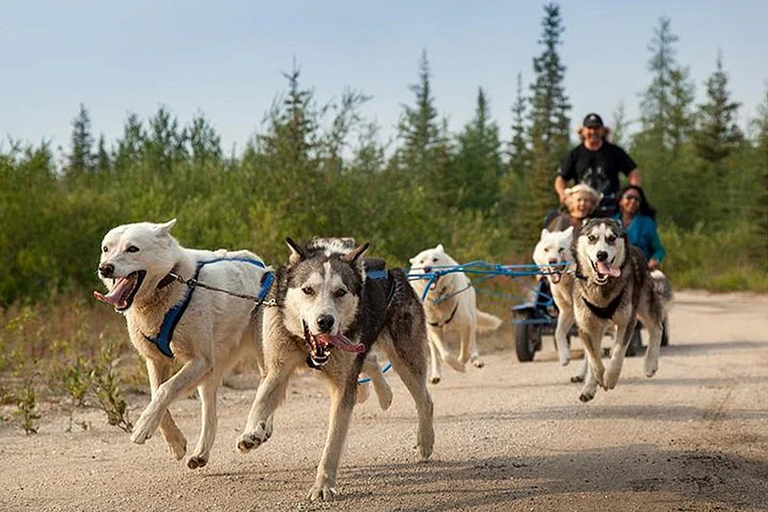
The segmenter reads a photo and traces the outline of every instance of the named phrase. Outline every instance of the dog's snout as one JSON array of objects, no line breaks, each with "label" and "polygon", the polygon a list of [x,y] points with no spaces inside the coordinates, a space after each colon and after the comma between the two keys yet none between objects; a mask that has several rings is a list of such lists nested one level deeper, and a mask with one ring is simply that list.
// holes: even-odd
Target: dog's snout
[{"label": "dog's snout", "polygon": [[430,266],[424,266],[423,269],[424,273],[431,273],[432,271],[432,267]]},{"label": "dog's snout", "polygon": [[111,277],[114,273],[114,265],[107,263],[106,263],[99,266],[99,272],[103,277],[107,278]]},{"label": "dog's snout", "polygon": [[324,314],[317,317],[317,325],[321,332],[325,333],[329,333],[333,327],[334,323],[334,317],[331,315]]},{"label": "dog's snout", "polygon": [[596,255],[597,259],[602,262],[606,261],[608,258],[608,253],[605,251],[598,251]]}]

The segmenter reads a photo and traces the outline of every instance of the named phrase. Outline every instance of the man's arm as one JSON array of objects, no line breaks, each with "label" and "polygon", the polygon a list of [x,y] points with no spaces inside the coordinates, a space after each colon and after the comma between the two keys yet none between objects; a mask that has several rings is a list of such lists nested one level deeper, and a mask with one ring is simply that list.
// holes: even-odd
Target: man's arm
[{"label": "man's arm", "polygon": [[555,178],[554,186],[555,190],[558,196],[559,200],[561,204],[565,204],[565,193],[566,183],[563,177],[559,175]]},{"label": "man's arm", "polygon": [[630,172],[628,176],[628,181],[630,185],[641,187],[641,176],[639,170],[636,168]]}]

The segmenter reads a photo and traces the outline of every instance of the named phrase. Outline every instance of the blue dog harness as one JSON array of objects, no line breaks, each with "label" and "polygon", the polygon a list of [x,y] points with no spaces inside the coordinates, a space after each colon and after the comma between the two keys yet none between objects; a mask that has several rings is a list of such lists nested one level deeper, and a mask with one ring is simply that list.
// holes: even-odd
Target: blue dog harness
[{"label": "blue dog harness", "polygon": [[[158,336],[153,338],[142,333],[146,340],[156,345],[162,354],[173,359],[174,355],[170,347],[170,343],[177,325],[181,319],[191,300],[201,268],[206,265],[223,261],[234,261],[252,264],[260,268],[266,268],[263,262],[256,260],[241,258],[220,258],[211,260],[198,262],[195,273],[193,278],[185,282],[187,289],[183,299],[166,312]],[[261,288],[257,297],[256,309],[263,303],[266,296],[270,289],[274,279],[274,272],[267,272],[262,276]]]}]

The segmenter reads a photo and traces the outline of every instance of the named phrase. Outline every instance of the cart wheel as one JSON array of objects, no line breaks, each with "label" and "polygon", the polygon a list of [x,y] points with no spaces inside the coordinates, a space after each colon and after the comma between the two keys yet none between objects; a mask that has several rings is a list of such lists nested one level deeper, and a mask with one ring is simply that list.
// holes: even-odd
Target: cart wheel
[{"label": "cart wheel", "polygon": [[641,328],[638,322],[635,328],[631,339],[626,351],[626,357],[632,357],[640,355],[643,349],[642,342],[641,333],[640,335]]},{"label": "cart wheel", "polygon": [[526,321],[531,319],[531,315],[527,314],[521,316],[515,327],[515,341],[517,358],[521,362],[529,362],[533,360],[535,353],[541,345],[541,326],[533,323],[526,323]]},{"label": "cart wheel", "polygon": [[667,320],[665,319],[662,324],[661,346],[668,346],[669,344],[669,340],[668,329]]}]

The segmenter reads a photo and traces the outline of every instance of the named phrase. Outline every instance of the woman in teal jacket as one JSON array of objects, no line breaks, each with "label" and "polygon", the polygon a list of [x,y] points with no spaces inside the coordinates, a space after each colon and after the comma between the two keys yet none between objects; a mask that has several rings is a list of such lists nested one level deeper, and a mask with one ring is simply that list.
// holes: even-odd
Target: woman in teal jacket
[{"label": "woman in teal jacket", "polygon": [[650,270],[657,269],[665,256],[666,252],[658,234],[655,218],[655,209],[650,206],[643,191],[639,186],[629,185],[622,192],[619,203],[620,213],[616,214],[617,219],[621,220],[626,230],[630,243],[638,247],[645,256]]}]

